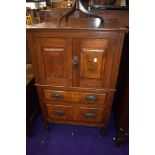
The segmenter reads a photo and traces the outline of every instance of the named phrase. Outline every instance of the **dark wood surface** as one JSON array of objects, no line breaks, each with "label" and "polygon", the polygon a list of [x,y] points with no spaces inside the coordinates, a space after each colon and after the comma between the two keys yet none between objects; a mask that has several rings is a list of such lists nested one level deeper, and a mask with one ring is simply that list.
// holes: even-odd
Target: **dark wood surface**
[{"label": "dark wood surface", "polygon": [[[122,24],[116,19],[107,20],[105,24],[97,25],[99,19],[85,18],[81,18],[78,20],[74,18],[70,18],[67,22],[62,22],[61,28],[57,28],[56,23],[56,19],[52,18],[48,22],[30,26],[27,27],[28,43],[32,60],[33,67],[40,104],[45,125],[47,128],[48,122],[59,122],[95,126],[99,126],[105,129],[107,125],[111,109],[117,78],[123,43],[125,33],[128,31],[128,27],[122,27]],[[86,93],[90,96],[97,95],[98,100],[92,101],[96,103],[89,104],[86,100]],[[57,94],[54,100],[52,96],[54,91],[59,91]],[[60,90],[62,94],[60,95]]]},{"label": "dark wood surface", "polygon": [[[72,15],[77,11],[86,15],[86,16],[95,17],[100,19],[103,24],[104,20],[99,14],[97,14],[94,12],[87,10],[83,5],[81,1],[83,0],[77,0],[75,1],[74,1],[72,6],[70,10],[69,8],[69,11],[65,13],[65,14],[59,17],[57,21],[57,26],[60,27],[61,22],[64,17],[67,21],[69,17],[70,16]],[[88,4],[88,1],[87,2]]]},{"label": "dark wood surface", "polygon": [[117,85],[117,91],[115,96],[113,108],[115,121],[116,130],[115,141],[116,146],[118,146],[118,147],[122,146],[128,141],[129,135],[129,34],[126,34],[123,48],[123,52],[121,60]]},{"label": "dark wood surface", "polygon": [[[100,19],[96,18],[88,17],[82,17],[80,18],[72,17],[67,21],[63,20],[59,29],[60,30],[68,29],[73,30],[81,30],[79,29],[86,30],[96,30],[113,31],[118,31],[127,32],[128,30],[128,28],[118,20],[115,18],[105,18],[105,22],[104,23],[100,23]],[[46,29],[50,29],[52,30],[57,29],[58,31],[57,22],[57,18],[53,17],[55,18],[49,18],[45,20],[47,21],[42,23],[30,25],[27,26],[27,29]]]},{"label": "dark wood surface", "polygon": [[[105,19],[114,19],[118,20],[119,23],[123,26],[129,26],[129,11],[127,10],[97,10],[97,14],[98,13]],[[50,10],[44,11],[43,16],[44,18],[41,20],[44,22],[48,21],[53,21],[53,19],[51,20],[51,18],[57,18],[56,19],[60,16],[61,16],[67,12],[69,10],[66,8],[53,8]],[[78,13],[74,13],[69,19],[75,17],[75,18],[84,17],[84,18],[87,16],[81,13],[79,15]],[[86,17],[90,19],[92,18]],[[92,10],[95,11],[96,13],[96,10]]]},{"label": "dark wood surface", "polygon": [[26,73],[26,136],[28,137],[32,137],[33,135],[33,126],[38,115],[40,110],[39,108],[39,104],[38,99],[36,87],[34,86],[35,82],[34,77],[32,73],[32,66],[31,64],[27,64]]}]

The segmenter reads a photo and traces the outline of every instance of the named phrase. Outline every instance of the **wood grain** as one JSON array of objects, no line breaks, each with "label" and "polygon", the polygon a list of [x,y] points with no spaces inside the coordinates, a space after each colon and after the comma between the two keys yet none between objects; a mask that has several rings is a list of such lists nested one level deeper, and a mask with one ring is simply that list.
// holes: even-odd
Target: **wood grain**
[{"label": "wood grain", "polygon": [[[57,102],[72,102],[72,103],[76,102],[80,104],[86,103],[89,104],[93,105],[98,104],[105,104],[106,94],[89,93],[78,92],[68,91],[60,91],[48,90],[44,90],[44,96],[46,100]],[[96,100],[92,101],[89,101],[87,98],[91,96],[96,97]],[[61,95],[63,97],[61,98],[57,98],[52,95],[56,95],[55,94]]]}]

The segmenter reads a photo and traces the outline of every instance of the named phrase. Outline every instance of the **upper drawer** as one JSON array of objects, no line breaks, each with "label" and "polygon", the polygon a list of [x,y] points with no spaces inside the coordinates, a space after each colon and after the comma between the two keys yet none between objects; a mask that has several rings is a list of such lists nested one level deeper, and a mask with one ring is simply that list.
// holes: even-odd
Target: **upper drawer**
[{"label": "upper drawer", "polygon": [[44,90],[44,98],[47,100],[53,101],[57,101],[61,102],[59,101],[72,102],[82,103],[93,104],[103,104],[105,103],[106,95],[106,94],[89,93],[79,92],[62,91],[46,90]]}]

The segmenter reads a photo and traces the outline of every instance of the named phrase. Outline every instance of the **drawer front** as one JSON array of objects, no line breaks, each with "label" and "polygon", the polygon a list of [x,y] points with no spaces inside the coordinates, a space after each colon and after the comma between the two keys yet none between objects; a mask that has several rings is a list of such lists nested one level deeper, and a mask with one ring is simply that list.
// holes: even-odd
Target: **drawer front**
[{"label": "drawer front", "polygon": [[51,119],[66,120],[72,120],[73,116],[72,118],[73,115],[72,114],[72,108],[69,106],[64,106],[54,105],[50,105],[52,106],[47,106],[48,117]]},{"label": "drawer front", "polygon": [[78,121],[87,122],[100,122],[102,121],[103,113],[103,109],[97,108],[91,108],[81,107],[79,108],[78,109],[76,115],[74,118],[75,119]]},{"label": "drawer front", "polygon": [[56,101],[69,102],[84,103],[92,105],[95,104],[103,104],[105,103],[106,95],[106,94],[89,93],[77,92],[61,91],[48,90],[44,90],[44,98],[47,100],[52,101]]}]

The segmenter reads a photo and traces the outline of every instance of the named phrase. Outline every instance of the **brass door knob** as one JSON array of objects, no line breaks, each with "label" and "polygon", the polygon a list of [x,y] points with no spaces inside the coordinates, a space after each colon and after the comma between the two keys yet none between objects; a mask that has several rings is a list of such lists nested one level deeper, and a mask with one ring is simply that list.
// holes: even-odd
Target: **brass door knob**
[{"label": "brass door knob", "polygon": [[74,56],[73,61],[73,67],[74,69],[78,69],[78,63],[79,65],[78,57],[76,56]]}]

